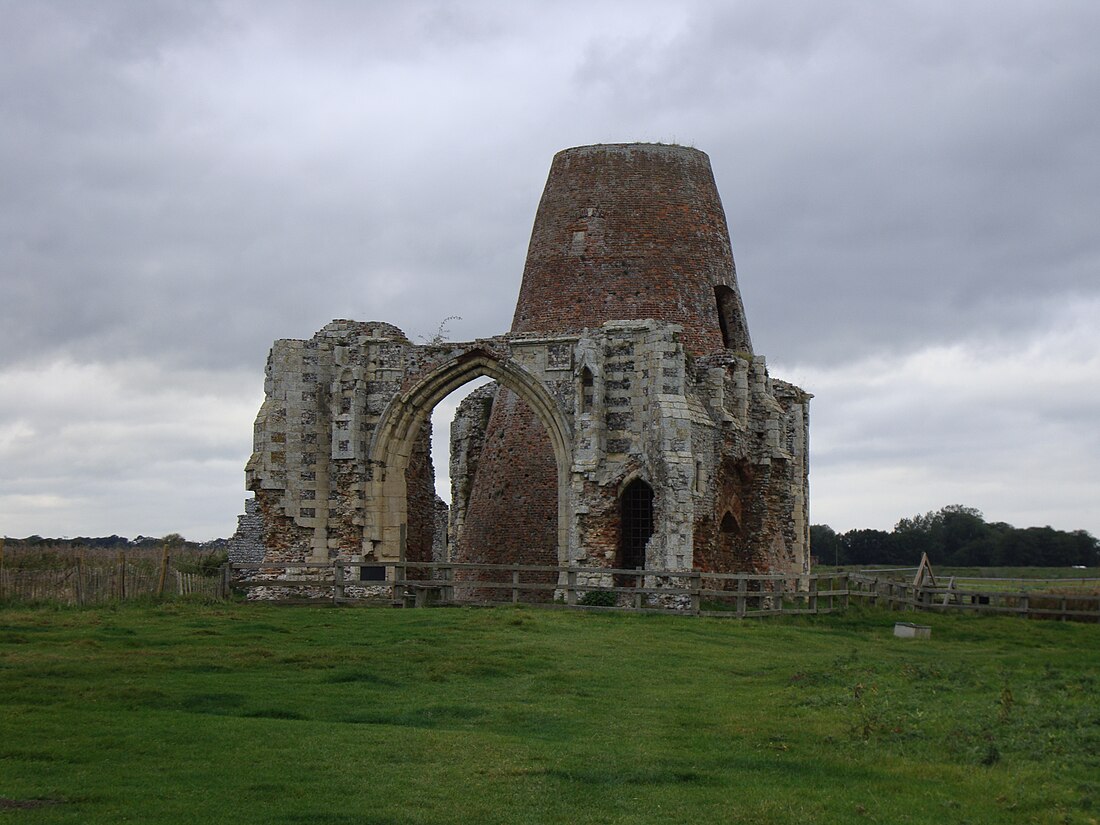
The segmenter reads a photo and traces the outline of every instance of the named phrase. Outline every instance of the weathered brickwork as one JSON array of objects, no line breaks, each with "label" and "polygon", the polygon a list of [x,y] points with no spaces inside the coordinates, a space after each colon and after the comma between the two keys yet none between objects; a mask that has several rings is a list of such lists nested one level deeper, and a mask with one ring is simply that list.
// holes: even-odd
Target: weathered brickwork
[{"label": "weathered brickwork", "polygon": [[497,387],[494,382],[473,391],[461,401],[451,424],[449,471],[451,482],[451,503],[449,511],[449,534],[453,547],[453,539],[463,533],[472,484],[476,475]]},{"label": "weathered brickwork", "polygon": [[558,563],[557,540],[557,481],[554,455],[545,429],[527,404],[508,388],[499,388],[494,400],[478,465],[482,471],[473,475],[465,524],[455,541],[454,560],[493,563],[517,562],[534,565],[554,565]]},{"label": "weathered brickwork", "polygon": [[[653,319],[682,325],[681,343],[692,354],[716,351],[727,345],[721,331],[726,327],[731,349],[752,351],[739,293],[725,217],[706,153],[677,146],[626,144],[580,147],[560,152],[554,159],[536,216],[512,332],[577,332],[615,319]],[[715,289],[721,287],[728,299],[722,307],[727,319],[721,321]]]},{"label": "weathered brickwork", "polygon": [[[769,376],[764,358],[753,353],[741,303],[725,220],[706,154],[679,146],[624,145],[568,149],[555,158],[536,219],[511,333],[467,343],[416,345],[388,323],[334,321],[308,341],[277,340],[268,362],[265,400],[255,423],[255,451],[247,469],[268,559],[438,560],[618,566],[639,551],[646,567],[676,570],[805,572],[808,564],[808,393]],[[431,409],[454,388],[483,374],[495,380],[463,401],[452,428],[452,498],[446,544],[440,527],[448,515],[434,496],[428,425]],[[653,493],[624,500],[623,492],[641,480]]]}]

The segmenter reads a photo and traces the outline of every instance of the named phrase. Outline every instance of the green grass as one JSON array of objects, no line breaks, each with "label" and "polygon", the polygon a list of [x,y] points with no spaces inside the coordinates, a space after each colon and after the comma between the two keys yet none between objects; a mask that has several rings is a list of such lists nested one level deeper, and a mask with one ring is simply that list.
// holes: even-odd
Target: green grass
[{"label": "green grass", "polygon": [[1015,579],[1048,579],[1052,580],[1069,579],[1100,579],[1100,568],[1093,567],[1085,568],[1063,567],[944,567],[934,569],[937,578],[948,578],[953,576],[976,579],[992,578]]},{"label": "green grass", "polygon": [[0,619],[0,823],[121,822],[346,823],[846,823],[1095,823],[1100,814],[1100,628],[1094,625],[920,614],[934,632],[930,642],[894,639],[891,624],[914,615],[855,610],[843,616],[745,621],[502,608],[407,610],[210,606],[179,602],[88,610],[5,608]]},{"label": "green grass", "polygon": [[[971,578],[1042,579],[1065,579],[1100,578],[1100,567],[1077,568],[1064,566],[1059,567],[961,567],[938,566],[934,564],[933,571],[937,578],[955,576]],[[815,565],[812,572],[824,574],[834,573],[838,570],[851,572],[872,571],[877,568],[890,569],[900,569],[908,572],[898,572],[898,577],[912,579],[917,567],[904,568],[894,565],[843,565],[838,567],[831,565]]]}]

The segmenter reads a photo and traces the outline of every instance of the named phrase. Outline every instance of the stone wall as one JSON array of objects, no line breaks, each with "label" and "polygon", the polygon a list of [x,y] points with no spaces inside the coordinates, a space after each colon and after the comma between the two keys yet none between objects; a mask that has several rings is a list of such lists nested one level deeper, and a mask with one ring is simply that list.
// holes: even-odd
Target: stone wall
[{"label": "stone wall", "polygon": [[245,513],[239,516],[237,529],[227,544],[228,560],[232,563],[258,563],[263,561],[265,553],[264,536],[264,521],[259,511],[258,503],[255,498],[245,499]]}]

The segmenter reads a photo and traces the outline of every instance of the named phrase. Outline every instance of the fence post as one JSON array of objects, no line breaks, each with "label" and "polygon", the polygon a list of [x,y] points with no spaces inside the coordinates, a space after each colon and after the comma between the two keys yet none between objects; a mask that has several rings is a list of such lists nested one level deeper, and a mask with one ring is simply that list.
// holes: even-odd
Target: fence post
[{"label": "fence post", "polygon": [[744,618],[746,614],[746,604],[747,578],[743,575],[738,577],[738,581],[736,602],[736,614],[738,618]]},{"label": "fence post", "polygon": [[334,560],[334,574],[333,597],[334,604],[339,603],[344,597],[344,565]]},{"label": "fence post", "polygon": [[567,577],[566,602],[569,605],[576,605],[576,589],[577,579],[576,572],[572,570],[567,570]]},{"label": "fence post", "polygon": [[395,606],[400,605],[404,606],[404,601],[402,593],[400,589],[403,585],[403,581],[405,577],[405,572],[402,564],[400,562],[393,564],[393,574],[391,600]]},{"label": "fence post", "polygon": [[701,609],[701,596],[700,592],[701,586],[701,573],[693,571],[689,576],[689,585],[692,613],[699,614]]},{"label": "fence post", "polygon": [[520,582],[520,571],[514,568],[511,572],[511,581],[512,585],[511,596],[511,600],[513,604],[519,604],[519,591],[518,586]]},{"label": "fence post", "polygon": [[642,606],[642,595],[637,589],[644,587],[644,576],[640,574],[634,574],[634,580],[635,592],[633,595],[633,607],[639,610]]},{"label": "fence post", "polygon": [[440,569],[443,581],[449,584],[443,585],[441,595],[444,602],[454,602],[454,588],[453,584],[454,578],[454,571],[452,567],[448,566]]},{"label": "fence post", "polygon": [[119,576],[119,601],[124,600],[126,595],[125,580],[126,576],[125,569],[125,555],[124,551],[120,551],[119,554],[118,566]]},{"label": "fence post", "polygon": [[157,593],[157,597],[162,599],[164,592],[168,567],[170,556],[169,547],[167,543],[163,545],[161,565],[158,580]]},{"label": "fence post", "polygon": [[818,580],[816,576],[811,575],[809,583],[808,608],[812,614],[818,613],[817,600]]},{"label": "fence post", "polygon": [[78,555],[76,560],[77,566],[77,605],[83,607],[86,601],[85,582],[85,575],[84,554],[83,549]]}]

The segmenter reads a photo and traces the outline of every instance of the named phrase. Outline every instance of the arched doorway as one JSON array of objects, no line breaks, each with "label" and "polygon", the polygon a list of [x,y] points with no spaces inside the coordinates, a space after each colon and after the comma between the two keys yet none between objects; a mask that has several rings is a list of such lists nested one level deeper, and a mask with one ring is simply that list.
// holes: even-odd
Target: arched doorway
[{"label": "arched doorway", "polygon": [[479,376],[488,376],[524,400],[546,429],[553,451],[557,474],[557,555],[559,564],[567,564],[569,557],[569,477],[572,461],[571,427],[558,405],[534,375],[515,363],[501,359],[482,349],[471,349],[424,375],[411,388],[392,399],[383,413],[372,439],[369,455],[374,469],[366,494],[365,510],[370,521],[364,534],[364,549],[380,561],[404,561],[408,513],[406,473],[416,436],[436,404],[453,390]]}]

